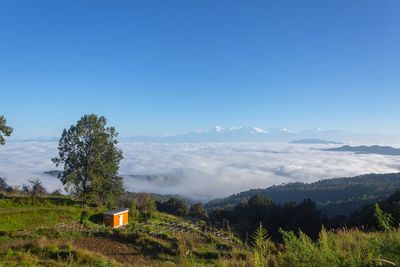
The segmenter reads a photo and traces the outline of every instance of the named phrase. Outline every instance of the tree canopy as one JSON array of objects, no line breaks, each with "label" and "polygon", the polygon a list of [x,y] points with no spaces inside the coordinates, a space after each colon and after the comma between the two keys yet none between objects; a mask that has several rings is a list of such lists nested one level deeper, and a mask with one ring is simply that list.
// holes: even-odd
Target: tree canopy
[{"label": "tree canopy", "polygon": [[217,208],[212,210],[210,214],[210,221],[214,224],[221,227],[224,225],[224,222],[228,222],[232,228],[242,234],[243,238],[247,234],[255,231],[261,222],[269,232],[272,238],[276,240],[280,238],[279,229],[294,231],[298,232],[300,230],[313,238],[317,237],[322,225],[328,223],[327,219],[315,208],[315,204],[309,199],[304,199],[301,203],[289,202],[283,205],[273,203],[267,196],[255,195],[248,200],[236,205],[233,210]]},{"label": "tree canopy", "polygon": [[167,213],[178,216],[186,216],[188,213],[188,208],[186,202],[182,200],[180,200],[174,197],[171,197],[168,201],[164,202],[156,202],[157,206],[157,208],[159,211]]},{"label": "tree canopy", "polygon": [[23,192],[27,194],[30,194],[32,198],[34,198],[47,194],[47,191],[43,184],[40,180],[36,179],[32,180],[29,180],[29,184],[31,185],[23,185]]},{"label": "tree canopy", "polygon": [[371,204],[386,198],[400,187],[400,173],[390,173],[386,174],[368,174],[359,176],[343,178],[326,179],[311,183],[292,183],[269,187],[262,189],[253,189],[236,194],[222,199],[217,199],[204,205],[207,210],[218,207],[228,207],[232,208],[243,201],[248,200],[253,196],[258,195],[266,196],[272,200],[275,204],[283,204],[293,201],[299,203],[305,198],[309,198],[315,203],[317,208],[324,214],[331,217],[338,215],[344,215],[349,216],[353,211],[362,207],[367,204]]},{"label": "tree canopy", "polygon": [[199,219],[203,219],[203,220],[208,218],[207,212],[205,208],[204,208],[202,203],[197,203],[193,205],[192,205],[189,210],[189,216]]},{"label": "tree canopy", "polygon": [[82,199],[86,203],[91,200],[100,201],[104,204],[108,204],[112,205],[124,192],[122,182],[122,178],[118,176],[119,164],[123,157],[122,152],[117,146],[117,142],[116,138],[118,134],[113,127],[106,127],[107,122],[105,116],[89,115],[84,115],[75,125],[71,125],[69,129],[64,129],[58,145],[59,152],[59,156],[52,159],[57,166],[64,164],[64,171],[57,176],[66,187],[67,191]]},{"label": "tree canopy", "polygon": [[0,145],[4,145],[5,143],[4,135],[5,136],[7,137],[10,136],[13,131],[13,128],[6,125],[6,118],[5,120],[4,116],[0,115]]},{"label": "tree canopy", "polygon": [[7,183],[6,184],[6,179],[1,177],[0,178],[0,192],[4,191],[3,192],[7,191],[8,187],[9,187]]}]

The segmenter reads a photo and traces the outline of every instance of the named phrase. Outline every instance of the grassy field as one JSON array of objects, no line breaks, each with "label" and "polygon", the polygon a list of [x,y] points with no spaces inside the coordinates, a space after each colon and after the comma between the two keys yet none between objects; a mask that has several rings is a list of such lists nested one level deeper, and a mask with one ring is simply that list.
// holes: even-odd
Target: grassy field
[{"label": "grassy field", "polygon": [[[86,218],[101,213],[104,209],[96,207],[82,207],[81,203],[65,198],[44,198],[35,200],[19,198],[0,199],[0,266],[392,266],[400,264],[400,230],[392,227],[388,228],[383,231],[367,232],[357,229],[338,229],[334,231],[321,230],[318,240],[312,240],[304,234],[297,236],[290,232],[282,231],[283,244],[269,242],[267,232],[261,228],[257,235],[249,238],[249,244],[228,240],[199,230],[183,231],[175,230],[194,226],[189,222],[177,217],[156,212],[149,215],[137,214],[130,222],[127,227],[115,229],[107,229]],[[85,231],[73,231],[59,232],[51,227],[45,231],[37,231],[24,236],[16,236],[14,231],[22,229],[32,229],[40,225],[50,226],[61,222],[81,220],[82,210],[88,214],[84,219],[86,224]]]},{"label": "grassy field", "polygon": [[25,244],[23,245],[14,247],[0,252],[0,257],[1,259],[0,266],[76,266],[78,265],[83,266],[124,266],[115,261],[107,258],[100,254],[92,253],[88,251],[74,248],[73,249],[71,243],[66,243],[62,245],[54,245],[54,242],[42,238]]},{"label": "grassy field", "polygon": [[23,197],[10,197],[12,198],[0,199],[0,231],[13,231],[23,229],[29,229],[44,226],[53,225],[57,223],[62,223],[79,220],[81,216],[82,211],[85,210],[91,214],[97,213],[105,209],[95,208],[90,208],[90,207],[83,209],[81,203],[64,197],[54,198],[41,198],[33,200],[34,199]]}]

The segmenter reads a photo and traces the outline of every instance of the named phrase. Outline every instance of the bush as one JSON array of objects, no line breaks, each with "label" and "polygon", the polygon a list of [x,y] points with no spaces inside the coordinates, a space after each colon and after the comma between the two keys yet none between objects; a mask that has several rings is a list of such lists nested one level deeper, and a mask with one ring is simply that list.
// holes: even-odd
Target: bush
[{"label": "bush", "polygon": [[56,254],[58,252],[58,248],[54,245],[48,245],[45,249],[47,253],[52,254]]},{"label": "bush", "polygon": [[55,190],[49,195],[57,197],[62,196],[61,191],[62,190],[59,189]]},{"label": "bush", "polygon": [[94,214],[89,217],[89,220],[94,223],[98,224],[102,224],[103,223],[102,214],[100,213],[96,213],[98,214]]},{"label": "bush", "polygon": [[80,221],[82,223],[87,222],[89,220],[90,216],[88,212],[84,210],[84,211],[81,212]]},{"label": "bush", "polygon": [[55,229],[51,228],[47,229],[45,228],[43,229],[38,229],[36,232],[38,235],[47,237],[48,238],[58,238],[62,235]]}]

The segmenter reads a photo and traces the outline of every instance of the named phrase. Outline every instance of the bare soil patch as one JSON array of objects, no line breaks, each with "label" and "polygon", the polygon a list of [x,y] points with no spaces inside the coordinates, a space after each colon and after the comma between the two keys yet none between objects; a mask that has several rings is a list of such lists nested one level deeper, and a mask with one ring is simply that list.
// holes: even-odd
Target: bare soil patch
[{"label": "bare soil patch", "polygon": [[109,238],[99,237],[87,237],[83,238],[77,238],[69,240],[74,248],[82,249],[87,250],[91,252],[98,253],[124,264],[148,264],[152,260],[148,257],[144,256],[137,251],[132,244],[123,243]]},{"label": "bare soil patch", "polygon": [[[61,245],[67,242],[71,243],[73,248],[85,250],[95,253],[101,254],[108,258],[113,259],[118,262],[124,264],[131,265],[146,265],[151,264],[152,260],[147,256],[145,256],[136,250],[132,244],[123,243],[113,239],[102,237],[84,237],[80,238],[73,238],[45,240],[45,244]],[[17,240],[19,241],[5,242],[0,243],[0,251],[4,251],[10,248],[15,247],[22,247],[29,243],[36,242],[35,240]]]}]

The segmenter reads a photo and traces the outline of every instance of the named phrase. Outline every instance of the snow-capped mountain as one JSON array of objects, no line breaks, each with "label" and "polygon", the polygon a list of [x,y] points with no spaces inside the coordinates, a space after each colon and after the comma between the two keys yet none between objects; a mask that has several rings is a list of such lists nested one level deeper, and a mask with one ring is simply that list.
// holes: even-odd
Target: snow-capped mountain
[{"label": "snow-capped mountain", "polygon": [[268,134],[268,131],[264,130],[260,128],[254,127],[246,127],[246,128],[241,126],[237,127],[225,128],[219,127],[221,126],[216,126],[213,130],[209,131],[212,132],[224,134],[231,133],[247,133],[254,134],[258,133],[263,134]]},{"label": "snow-capped mountain", "polygon": [[[217,126],[208,131],[202,131],[198,130],[189,133],[169,136],[137,136],[118,138],[122,142],[144,142],[148,143],[153,142],[167,143],[198,142],[287,142],[303,140],[303,142],[293,142],[296,143],[304,143],[304,140],[319,140],[319,143],[346,143],[353,142],[358,143],[362,142],[366,143],[385,144],[388,142],[400,142],[400,135],[390,135],[375,133],[355,133],[338,130],[323,130],[318,128],[297,132],[292,131],[286,128],[273,127],[268,129],[257,127],[247,127],[239,126],[226,128]],[[18,139],[10,138],[8,142],[58,142],[59,137],[52,137],[46,136],[46,137],[30,139]]]},{"label": "snow-capped mountain", "polygon": [[300,132],[295,132],[291,131],[286,128],[279,128],[275,127],[267,129],[263,129],[258,127],[242,127],[242,126],[226,128],[217,125],[216,127],[208,131],[196,131],[185,134],[170,136],[151,137],[149,136],[137,136],[126,138],[120,138],[121,141],[144,142],[288,142],[300,139],[308,139],[329,140],[332,142],[377,142],[400,141],[400,136],[380,134],[357,133],[353,133],[337,130],[322,130],[317,128]]}]

